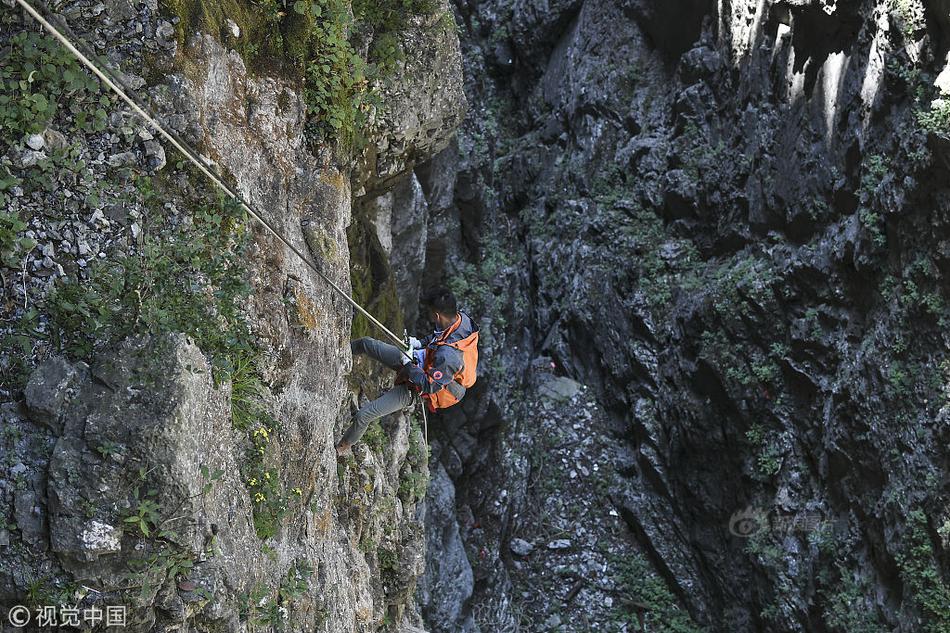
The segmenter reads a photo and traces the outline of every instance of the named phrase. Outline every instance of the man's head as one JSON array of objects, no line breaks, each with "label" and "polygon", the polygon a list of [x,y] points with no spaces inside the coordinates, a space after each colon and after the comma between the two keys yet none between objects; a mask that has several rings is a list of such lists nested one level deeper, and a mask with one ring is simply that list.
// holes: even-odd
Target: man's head
[{"label": "man's head", "polygon": [[437,286],[426,291],[421,298],[421,305],[423,312],[427,314],[430,320],[438,330],[444,329],[452,325],[457,317],[458,312],[456,299],[450,290],[441,286]]}]

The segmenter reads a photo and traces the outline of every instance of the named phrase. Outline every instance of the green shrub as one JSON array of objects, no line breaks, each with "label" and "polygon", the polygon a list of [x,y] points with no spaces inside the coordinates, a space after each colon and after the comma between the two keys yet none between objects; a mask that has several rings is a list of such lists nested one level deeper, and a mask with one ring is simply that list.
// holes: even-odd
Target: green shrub
[{"label": "green shrub", "polygon": [[933,101],[929,109],[916,111],[916,117],[919,125],[926,131],[932,134],[946,136],[950,135],[950,97],[943,97]]},{"label": "green shrub", "polygon": [[637,610],[631,603],[643,605],[644,622],[648,630],[658,633],[700,633],[701,629],[695,624],[662,579],[650,567],[649,563],[638,554],[622,555],[608,555],[609,573],[625,596],[613,613],[614,619],[619,622],[638,622]]},{"label": "green shrub", "polygon": [[912,597],[922,610],[925,633],[950,633],[950,588],[937,566],[933,547],[928,530],[928,520],[923,510],[912,510],[908,517],[908,527],[907,542],[902,553],[896,557],[901,572],[901,576]]},{"label": "green shrub", "polygon": [[389,438],[378,420],[370,424],[362,438],[366,445],[371,449],[377,452],[381,452],[385,448]]},{"label": "green shrub", "polygon": [[412,503],[424,498],[428,483],[428,476],[424,473],[413,472],[408,468],[403,470],[401,475],[397,493],[402,500],[407,503]]},{"label": "green shrub", "polygon": [[353,148],[359,130],[367,121],[369,79],[365,60],[355,51],[348,39],[352,21],[347,0],[320,0],[312,2],[300,0],[294,3],[294,11],[310,21],[309,46],[305,55],[304,78],[305,101],[312,123],[311,128],[322,138],[337,138],[344,150]]},{"label": "green shrub", "polygon": [[10,37],[8,44],[0,50],[0,137],[5,145],[19,139],[26,133],[39,133],[45,129],[60,107],[68,108],[78,128],[90,131],[101,131],[105,129],[107,116],[105,108],[112,102],[106,95],[100,97],[98,79],[84,70],[71,54],[55,40],[44,33],[32,31],[22,31]]}]

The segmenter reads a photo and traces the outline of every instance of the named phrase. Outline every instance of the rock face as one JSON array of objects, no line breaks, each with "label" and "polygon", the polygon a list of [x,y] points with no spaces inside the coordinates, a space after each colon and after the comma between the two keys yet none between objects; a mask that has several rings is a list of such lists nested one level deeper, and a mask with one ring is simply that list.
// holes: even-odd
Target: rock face
[{"label": "rock face", "polygon": [[[516,521],[538,503],[515,493],[541,457],[515,448],[514,429],[535,438],[547,427],[522,422],[540,393],[528,376],[534,357],[548,355],[556,372],[588,386],[613,420],[601,428],[621,450],[610,460],[609,497],[594,511],[620,513],[652,575],[634,572],[598,625],[617,620],[651,630],[783,631],[943,631],[949,626],[948,521],[946,394],[947,320],[947,121],[934,83],[945,67],[947,3],[897,2],[550,2],[485,0],[458,4],[470,116],[454,147],[415,171],[430,204],[426,272],[448,278],[483,327],[486,390],[442,421],[440,458],[456,487],[459,523],[476,579],[470,607],[483,630],[492,630],[490,612],[528,610],[526,630],[585,630],[580,622],[532,617],[569,608],[565,585],[540,604],[525,602],[508,552]],[[660,578],[688,628],[675,628],[649,598]],[[598,575],[574,561],[557,569],[592,584]]]},{"label": "rock face", "polygon": [[[31,330],[4,331],[3,372],[11,367],[6,340],[15,340],[40,360],[20,393],[4,383],[3,426],[0,495],[9,511],[0,522],[0,607],[26,603],[90,606],[127,605],[130,630],[421,631],[422,622],[413,595],[425,565],[423,524],[416,514],[429,474],[421,426],[404,412],[387,417],[348,458],[337,459],[333,446],[348,424],[351,390],[377,391],[388,386],[363,363],[355,369],[349,350],[351,307],[277,239],[252,222],[243,280],[250,286],[240,305],[258,350],[253,362],[222,373],[214,350],[202,349],[191,336],[173,330],[95,344],[88,363],[75,360],[76,349],[55,350],[51,321],[4,302]],[[346,230],[352,218],[351,174],[305,144],[305,105],[294,82],[262,72],[250,73],[241,56],[221,43],[222,33],[190,33],[181,45],[153,2],[143,14],[124,3],[77,3],[63,9],[75,29],[131,68],[151,51],[148,82],[126,71],[125,82],[143,91],[166,124],[198,149],[287,238],[340,287],[351,289]],[[77,321],[95,311],[98,328],[109,329],[108,308],[85,295],[82,309],[50,291],[56,278],[80,274],[95,259],[131,275],[129,262],[159,256],[147,247],[156,230],[195,227],[209,218],[221,234],[232,228],[200,194],[208,187],[130,113],[115,107],[99,124],[76,130],[77,111],[65,110],[53,120],[59,128],[2,143],[14,156],[45,151],[60,162],[67,146],[78,177],[65,187],[37,187],[21,160],[12,173],[31,185],[12,194],[10,212],[30,219],[28,240],[50,242],[11,251],[25,260],[20,303],[73,310]],[[457,37],[449,18],[416,26],[406,66],[389,83],[374,172],[352,174],[359,189],[368,183],[417,216],[391,228],[393,248],[424,253],[424,201],[418,181],[386,195],[385,180],[435,152],[448,141],[463,112]],[[227,254],[193,251],[193,264],[212,276]],[[419,272],[421,256],[397,267],[401,279]],[[209,319],[224,330],[230,307],[222,303]],[[104,185],[96,196],[77,201],[98,178]],[[18,33],[24,26],[5,12],[3,25]],[[12,287],[4,241],[4,293]],[[166,226],[148,220],[160,210],[171,219]],[[177,308],[169,298],[161,314],[172,315]],[[96,102],[104,109],[116,105],[104,96]],[[201,289],[217,297],[226,287]],[[150,288],[139,288],[138,309]]]},{"label": "rock face", "polygon": [[363,166],[356,171],[357,194],[380,194],[401,176],[405,176],[414,166],[435,154],[447,145],[466,114],[467,105],[462,87],[462,62],[456,30],[448,0],[440,0],[429,16],[417,19],[410,27],[399,33],[399,43],[406,54],[393,76],[383,81],[381,87],[381,107],[377,112],[369,145],[363,157]]},{"label": "rock face", "polygon": [[[438,464],[432,473],[425,502],[420,508],[426,524],[427,568],[418,588],[416,599],[422,608],[425,619],[439,627],[452,623],[452,630],[467,632],[475,630],[471,613],[465,614],[472,591],[472,571],[465,549],[461,540],[455,514],[456,510],[454,488],[450,479],[442,466]],[[458,628],[454,628],[455,623],[461,623]]]}]

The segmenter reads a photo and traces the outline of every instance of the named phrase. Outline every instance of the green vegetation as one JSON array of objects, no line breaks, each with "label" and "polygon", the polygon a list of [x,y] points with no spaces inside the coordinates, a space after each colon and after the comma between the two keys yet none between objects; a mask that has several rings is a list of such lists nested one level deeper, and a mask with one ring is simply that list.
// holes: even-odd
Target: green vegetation
[{"label": "green vegetation", "polygon": [[926,29],[925,10],[923,4],[920,0],[890,0],[890,9],[897,18],[898,27],[906,43],[913,42],[918,36],[918,34]]},{"label": "green vegetation", "polygon": [[368,427],[362,438],[367,446],[374,451],[379,452],[384,450],[388,442],[388,436],[378,420],[374,420]]},{"label": "green vegetation", "polygon": [[98,132],[105,129],[107,115],[106,109],[112,103],[109,97],[99,95],[99,82],[93,75],[84,72],[73,56],[55,40],[40,32],[23,31],[13,35],[0,53],[0,138],[19,138],[26,134],[43,132],[59,108],[67,108],[79,129]]},{"label": "green vegetation", "polygon": [[412,422],[412,428],[409,435],[409,445],[406,458],[408,463],[414,467],[419,466],[428,460],[428,447],[426,446],[420,424]]},{"label": "green vegetation", "polygon": [[870,155],[865,160],[862,166],[861,185],[858,191],[858,196],[860,201],[859,218],[862,224],[868,232],[874,245],[882,248],[886,243],[886,237],[884,231],[884,221],[880,214],[874,209],[874,203],[878,190],[890,173],[890,162],[887,157],[879,155]]},{"label": "green vegetation", "polygon": [[397,494],[406,503],[414,503],[424,498],[428,484],[428,474],[420,472],[414,472],[406,466],[401,473]]},{"label": "green vegetation", "polygon": [[384,572],[394,572],[398,570],[399,560],[399,556],[397,552],[391,549],[380,547],[377,551],[377,556],[379,563],[380,570]]},{"label": "green vegetation", "polygon": [[267,416],[264,400],[266,388],[261,381],[254,365],[253,358],[247,355],[237,355],[232,362],[232,368],[229,374],[231,382],[231,412],[232,424],[237,430],[244,431],[254,430],[260,420]]},{"label": "green vegetation", "polygon": [[33,239],[17,236],[28,227],[27,225],[12,213],[0,212],[0,264],[10,268],[19,268],[21,257],[35,247],[36,243]]},{"label": "green vegetation", "polygon": [[133,493],[134,505],[130,514],[123,519],[124,523],[136,526],[143,537],[149,537],[154,530],[159,526],[161,519],[159,511],[161,509],[154,499],[157,494],[157,490],[149,489],[140,499],[140,489],[136,488]]},{"label": "green vegetation", "polygon": [[365,61],[355,50],[347,38],[352,27],[348,1],[344,0],[321,0],[317,2],[297,1],[293,9],[310,22],[309,46],[304,58],[305,98],[313,123],[312,127],[321,138],[336,137],[346,152],[354,147],[359,130],[364,127],[370,103],[368,69]]},{"label": "green vegetation", "polygon": [[[7,191],[21,184],[28,195],[35,187],[51,192],[58,190],[58,182],[69,179],[72,191],[83,197],[96,194],[99,188],[83,161],[78,158],[78,149],[51,142],[44,148],[44,153],[34,156],[35,162],[21,169],[14,175],[11,157],[7,150],[15,146],[21,147],[28,134],[44,132],[58,113],[65,113],[63,132],[80,134],[100,132],[105,129],[108,109],[112,106],[115,98],[101,93],[98,81],[83,69],[75,59],[54,40],[38,32],[22,31],[12,35],[0,51],[0,204],[6,201]],[[4,250],[4,265],[10,265],[6,257],[8,253]]]},{"label": "green vegetation", "polygon": [[885,633],[888,629],[876,622],[874,610],[870,607],[873,603],[873,591],[866,577],[858,573],[850,571],[845,565],[837,563],[837,580],[828,583],[824,573],[822,580],[828,590],[822,590],[824,615],[827,623],[836,630],[845,631],[849,633]]},{"label": "green vegetation", "polygon": [[[350,274],[353,299],[365,308],[393,332],[401,333],[403,329],[403,319],[393,275],[385,252],[382,247],[368,218],[359,213],[347,229],[347,238],[350,254]],[[362,314],[356,314],[353,319],[351,331],[352,338],[379,335],[374,326]]]},{"label": "green vegetation", "polygon": [[711,280],[713,303],[716,310],[725,321],[729,322],[740,317],[751,317],[754,310],[775,301],[772,288],[777,278],[770,262],[754,255],[738,253],[716,269]]},{"label": "green vegetation", "polygon": [[925,110],[917,110],[916,117],[919,125],[926,131],[932,134],[946,136],[950,135],[950,97],[946,96],[942,97],[933,101],[931,107]]},{"label": "green vegetation", "polygon": [[730,155],[725,143],[722,139],[715,140],[701,130],[696,124],[690,122],[686,124],[680,138],[687,143],[683,155],[683,169],[693,182],[700,183],[708,172],[717,173],[723,164],[735,162],[736,158],[743,162],[747,160],[745,156],[741,155],[737,157]]},{"label": "green vegetation", "polygon": [[431,15],[438,7],[436,0],[353,0],[352,5],[353,14],[358,25],[366,25],[374,34],[374,40],[367,60],[375,66],[376,75],[386,76],[395,68],[396,64],[404,59],[405,54],[398,40],[398,34],[406,29],[412,16]]},{"label": "green vegetation", "polygon": [[210,359],[217,379],[230,374],[239,358],[254,355],[254,345],[241,304],[250,291],[243,254],[249,240],[243,213],[236,204],[220,199],[215,204],[204,200],[196,201],[189,223],[176,224],[162,213],[164,209],[148,178],[141,178],[139,183],[144,202],[150,209],[150,225],[143,230],[143,241],[138,252],[92,263],[86,280],[73,277],[59,283],[49,299],[48,307],[55,325],[53,335],[56,347],[74,357],[89,359],[95,351],[133,335],[183,332],[189,335]]},{"label": "green vegetation", "polygon": [[925,633],[950,633],[950,586],[941,574],[935,559],[935,554],[929,531],[928,521],[924,512],[918,509],[910,512],[908,516],[908,530],[906,548],[897,558],[903,580],[911,595],[922,611]]},{"label": "green vegetation", "polygon": [[493,234],[486,234],[481,247],[478,263],[458,262],[447,284],[462,306],[474,315],[491,315],[492,322],[481,324],[480,339],[487,348],[507,326],[505,310],[508,305],[508,295],[506,291],[509,286],[508,280],[515,271],[516,261],[512,253],[517,251],[504,244]]},{"label": "green vegetation", "polygon": [[[303,79],[305,101],[310,119],[308,131],[317,142],[335,141],[341,153],[347,155],[360,145],[371,107],[380,103],[372,84],[387,77],[404,57],[397,33],[408,27],[411,16],[431,14],[437,7],[433,0],[357,0],[351,4],[346,0],[298,0],[285,9],[286,4],[275,0],[212,0],[208,2],[193,0],[167,0],[161,4],[167,13],[178,17],[177,36],[180,44],[192,33],[199,30],[209,33],[235,47],[251,68],[278,69],[294,78]],[[368,57],[364,58],[352,41],[358,39],[355,34],[372,37]],[[240,37],[234,38],[228,25],[230,19],[240,30]]]},{"label": "green vegetation", "polygon": [[779,472],[783,463],[787,444],[791,441],[787,432],[777,434],[773,432],[769,434],[768,430],[759,423],[755,423],[750,426],[745,435],[755,456],[755,474],[759,480],[765,481]]},{"label": "green vegetation", "polygon": [[[136,602],[148,602],[158,588],[170,580],[175,580],[191,571],[200,557],[210,558],[216,555],[216,539],[213,535],[201,552],[195,552],[181,545],[181,537],[172,527],[173,522],[182,517],[171,514],[182,507],[171,510],[161,507],[157,501],[158,495],[157,490],[149,489],[143,493],[139,492],[147,483],[149,472],[144,467],[139,469],[136,480],[137,484],[132,496],[132,506],[123,519],[125,525],[137,528],[143,541],[135,550],[143,552],[129,561],[129,571],[125,573],[121,584],[113,589],[122,593],[134,608]],[[211,475],[205,467],[200,470],[205,484],[200,492],[185,499],[182,503],[203,496],[209,492],[214,481],[220,478],[222,470]],[[197,587],[194,593],[204,600],[210,599],[210,591],[204,587]]]},{"label": "green vegetation", "polygon": [[[626,599],[621,598],[620,603],[613,613],[613,622],[617,625],[638,623],[638,611],[642,609],[646,630],[662,633],[698,633],[702,630],[692,620],[662,579],[650,567],[649,563],[641,556],[636,554],[626,556],[608,555],[609,573],[620,586],[626,595]],[[636,605],[643,605],[639,609]]]}]

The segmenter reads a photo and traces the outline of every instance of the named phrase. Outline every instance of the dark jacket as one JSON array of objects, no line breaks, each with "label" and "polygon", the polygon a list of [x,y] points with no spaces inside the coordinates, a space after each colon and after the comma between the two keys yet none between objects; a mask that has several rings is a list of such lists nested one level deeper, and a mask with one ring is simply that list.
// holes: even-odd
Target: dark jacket
[{"label": "dark jacket", "polygon": [[[447,344],[439,345],[435,342],[442,335],[434,333],[420,341],[423,347],[427,349],[427,358],[434,355],[431,365],[427,373],[429,379],[425,379],[423,369],[411,372],[409,379],[413,384],[420,388],[422,393],[435,393],[448,385],[459,400],[466,390],[461,385],[454,381],[455,374],[463,368],[463,353]],[[459,312],[461,320],[458,327],[448,336],[444,343],[452,343],[462,340],[473,333],[474,327],[470,318],[464,312]]]}]

